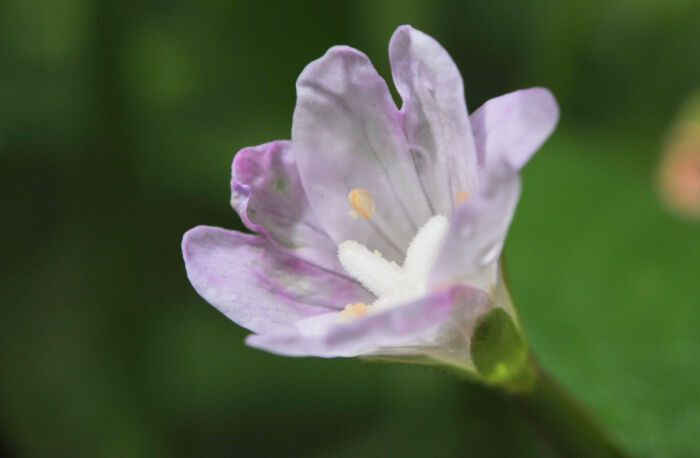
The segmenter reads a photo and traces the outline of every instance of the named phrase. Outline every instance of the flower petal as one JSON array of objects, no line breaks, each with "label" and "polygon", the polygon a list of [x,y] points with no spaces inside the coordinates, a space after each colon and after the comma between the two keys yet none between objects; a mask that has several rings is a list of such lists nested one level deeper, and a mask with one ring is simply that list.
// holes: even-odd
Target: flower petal
[{"label": "flower petal", "polygon": [[393,79],[403,102],[402,111],[404,115],[403,124],[422,184],[429,196],[435,213],[451,216],[455,198],[460,191],[473,194],[477,184],[477,155],[465,103],[463,82],[459,70],[449,55],[439,43],[429,36],[409,26],[400,26],[390,40],[389,50]]},{"label": "flower petal", "polygon": [[261,236],[246,234],[214,227],[198,226],[184,234],[182,246],[188,277],[196,290],[203,298],[236,323],[255,332],[268,332],[288,326],[293,322],[308,316],[343,308],[346,303],[371,300],[371,296],[360,286],[348,279],[305,262],[277,248]]},{"label": "flower petal", "polygon": [[337,259],[336,246],[327,234],[321,228],[312,212],[301,182],[289,141],[275,141],[261,145],[242,149],[235,156],[232,168],[232,192],[231,203],[249,229],[267,236],[281,246],[300,258],[337,272],[344,273]]},{"label": "flower petal", "polygon": [[496,280],[497,261],[501,253],[506,234],[514,213],[520,193],[520,180],[517,172],[505,163],[497,163],[490,169],[482,182],[482,188],[476,196],[460,205],[452,219],[449,230],[430,276],[430,285],[442,285],[460,282],[488,290],[492,287]]},{"label": "flower petal", "polygon": [[[372,249],[377,249],[390,259],[399,261],[417,229],[431,214],[426,198],[421,188],[402,130],[400,115],[394,104],[386,84],[363,53],[345,46],[337,46],[330,49],[324,56],[308,65],[297,80],[297,99],[292,128],[292,143],[302,181],[312,208],[320,224],[337,244],[347,240],[355,240]],[[375,213],[368,219],[353,219],[349,214],[348,194],[354,188],[361,188],[369,192],[375,202]]]},{"label": "flower petal", "polygon": [[485,162],[487,166],[503,159],[517,170],[522,168],[553,131],[558,121],[559,111],[556,101],[550,91],[544,88],[537,87],[517,91],[497,97],[488,101],[472,114],[470,118],[481,163]]},{"label": "flower petal", "polygon": [[251,346],[275,353],[290,356],[349,357],[360,355],[401,354],[416,354],[421,352],[420,346],[431,347],[441,326],[451,317],[453,310],[458,308],[463,315],[467,310],[480,311],[489,301],[488,296],[483,291],[463,285],[460,285],[432,293],[412,302],[361,318],[349,323],[338,323],[337,318],[338,314],[325,314],[310,318],[298,324],[296,332],[287,332],[248,336],[246,343]]}]

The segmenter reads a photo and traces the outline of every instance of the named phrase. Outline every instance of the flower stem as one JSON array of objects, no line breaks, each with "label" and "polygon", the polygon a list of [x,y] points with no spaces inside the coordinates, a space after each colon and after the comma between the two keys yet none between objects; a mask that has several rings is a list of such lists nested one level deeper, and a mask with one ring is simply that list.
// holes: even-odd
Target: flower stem
[{"label": "flower stem", "polygon": [[571,457],[622,457],[627,456],[610,439],[587,410],[552,378],[545,372],[540,369],[532,390],[512,393],[512,400],[525,415],[536,432],[548,445],[552,456]]}]

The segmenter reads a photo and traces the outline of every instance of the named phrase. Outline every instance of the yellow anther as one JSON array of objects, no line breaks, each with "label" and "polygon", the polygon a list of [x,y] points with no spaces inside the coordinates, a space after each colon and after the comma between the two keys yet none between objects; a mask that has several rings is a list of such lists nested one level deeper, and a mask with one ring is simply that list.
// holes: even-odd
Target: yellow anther
[{"label": "yellow anther", "polygon": [[375,209],[375,204],[373,199],[367,191],[361,188],[353,188],[348,195],[350,206],[352,210],[351,215],[360,216],[365,219],[369,219],[372,215]]},{"label": "yellow anther", "polygon": [[341,318],[347,319],[350,318],[363,316],[367,311],[367,305],[361,302],[353,304],[347,304],[344,309],[341,313]]},{"label": "yellow anther", "polygon": [[464,191],[461,191],[457,193],[456,198],[458,204],[460,204],[466,201],[470,198],[470,194],[469,193]]}]

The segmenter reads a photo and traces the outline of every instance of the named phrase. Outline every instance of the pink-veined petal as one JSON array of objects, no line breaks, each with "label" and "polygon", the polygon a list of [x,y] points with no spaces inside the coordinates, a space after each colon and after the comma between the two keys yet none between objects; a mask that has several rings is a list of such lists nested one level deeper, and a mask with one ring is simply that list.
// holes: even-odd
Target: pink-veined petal
[{"label": "pink-veined petal", "polygon": [[450,216],[453,210],[456,196],[461,192],[474,193],[477,185],[477,155],[465,103],[463,80],[457,67],[449,55],[439,43],[431,37],[409,26],[400,26],[390,40],[389,50],[393,79],[403,102],[402,110],[404,127],[422,184],[430,198],[435,213]]},{"label": "pink-veined petal", "polygon": [[254,332],[271,332],[281,329],[302,318],[343,308],[347,303],[371,300],[371,296],[360,286],[348,279],[310,264],[279,249],[261,236],[246,234],[214,227],[198,226],[187,232],[183,237],[182,248],[188,276],[196,291],[206,300],[234,322]]},{"label": "pink-veined petal", "polygon": [[544,88],[535,87],[506,94],[489,100],[472,114],[470,118],[481,162],[490,167],[499,161],[505,161],[517,170],[521,169],[552,133],[558,121],[559,111],[556,101],[550,91]]},{"label": "pink-veined petal", "polygon": [[520,179],[516,171],[504,162],[492,167],[482,181],[482,187],[478,194],[460,205],[456,211],[430,276],[430,284],[438,286],[458,282],[466,283],[489,291],[496,279],[497,262],[501,253],[506,235],[520,195]]},{"label": "pink-veined petal", "polygon": [[337,247],[321,227],[312,212],[301,182],[289,141],[275,141],[261,145],[242,149],[235,156],[232,168],[232,204],[248,228],[269,237],[282,247],[300,258],[337,272],[345,273],[337,260]]},{"label": "pink-veined petal", "polygon": [[409,303],[391,308],[376,314],[371,314],[349,323],[337,322],[338,313],[322,315],[304,320],[295,331],[291,331],[249,336],[245,341],[251,346],[275,353],[290,356],[349,357],[360,355],[403,354],[421,354],[421,346],[431,347],[435,339],[440,339],[439,330],[456,311],[458,315],[481,312],[490,303],[487,293],[464,285],[460,285],[434,292]]},{"label": "pink-veined petal", "polygon": [[[337,244],[347,240],[356,240],[371,249],[377,249],[390,259],[400,261],[417,228],[431,215],[426,197],[423,192],[403,133],[400,114],[396,108],[386,84],[363,53],[345,46],[332,47],[323,57],[307,65],[297,81],[297,99],[292,128],[292,143],[301,178],[313,211],[321,225]],[[356,187],[368,191],[375,203],[375,211],[370,219],[354,218],[349,215],[348,193]]]}]

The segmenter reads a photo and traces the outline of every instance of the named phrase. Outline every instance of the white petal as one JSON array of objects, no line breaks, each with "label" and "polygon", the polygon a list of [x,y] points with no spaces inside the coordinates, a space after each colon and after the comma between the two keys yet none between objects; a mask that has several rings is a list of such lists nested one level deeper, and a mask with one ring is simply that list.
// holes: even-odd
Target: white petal
[{"label": "white petal", "polygon": [[485,177],[484,186],[477,195],[462,204],[457,210],[450,224],[449,230],[430,276],[430,284],[440,285],[463,282],[488,291],[496,280],[495,275],[498,261],[509,225],[512,219],[520,193],[520,180],[518,174],[508,164],[503,163],[488,170],[489,174]]},{"label": "white petal", "polygon": [[434,214],[452,215],[455,197],[460,192],[474,193],[477,183],[477,155],[466,107],[463,80],[457,67],[445,49],[433,38],[407,25],[397,29],[390,41],[389,50],[393,79],[403,102],[402,111],[404,115],[403,124],[423,187],[430,198]]},{"label": "white petal", "polygon": [[[306,67],[297,81],[297,99],[292,128],[292,145],[303,184],[313,211],[322,227],[337,244],[347,240],[355,240],[372,249],[377,249],[390,259],[400,262],[414,232],[432,214],[420,184],[401,125],[401,116],[392,99],[386,84],[363,53],[348,47],[339,46],[330,49],[326,54]],[[375,213],[369,220],[362,218],[353,219],[349,215],[348,193],[354,188],[362,188],[371,195],[375,203]]]}]

